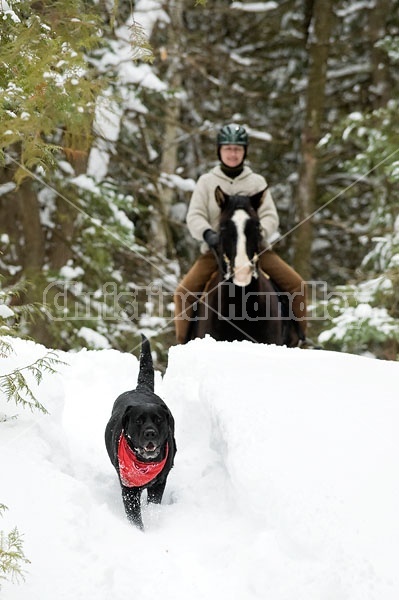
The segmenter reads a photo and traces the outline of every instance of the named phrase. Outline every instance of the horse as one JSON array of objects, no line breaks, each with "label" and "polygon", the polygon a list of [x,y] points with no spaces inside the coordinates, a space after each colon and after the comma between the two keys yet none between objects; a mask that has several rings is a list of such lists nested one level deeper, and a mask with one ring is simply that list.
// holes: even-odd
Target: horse
[{"label": "horse", "polygon": [[219,269],[214,272],[207,284],[201,298],[197,301],[195,315],[192,321],[188,339],[203,338],[207,334],[219,341],[237,341],[248,340],[258,343],[295,346],[298,342],[298,338],[292,330],[291,323],[284,315],[280,294],[268,275],[261,270],[258,263],[259,256],[263,249],[261,228],[257,212],[267,189],[251,196],[237,195],[228,195],[218,186],[215,191],[215,198],[220,208],[219,243],[215,253]]}]

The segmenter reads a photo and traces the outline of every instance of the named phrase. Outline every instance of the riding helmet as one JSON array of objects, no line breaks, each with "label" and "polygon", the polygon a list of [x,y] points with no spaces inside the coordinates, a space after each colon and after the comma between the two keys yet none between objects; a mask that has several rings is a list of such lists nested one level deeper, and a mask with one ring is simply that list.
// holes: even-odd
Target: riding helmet
[{"label": "riding helmet", "polygon": [[217,145],[235,145],[248,146],[248,135],[244,127],[234,123],[223,126],[218,133],[217,138]]}]

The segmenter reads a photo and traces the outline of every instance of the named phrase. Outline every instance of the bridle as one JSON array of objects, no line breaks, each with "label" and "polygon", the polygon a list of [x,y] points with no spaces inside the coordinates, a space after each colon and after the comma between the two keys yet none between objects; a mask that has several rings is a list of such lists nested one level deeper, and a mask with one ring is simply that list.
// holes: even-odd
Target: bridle
[{"label": "bridle", "polygon": [[[222,264],[220,264],[220,259],[216,251],[214,250],[215,255],[217,259],[219,267],[219,269],[223,274],[223,278],[228,281],[233,275],[231,266],[231,262],[229,258],[226,253],[223,254],[222,259]],[[258,266],[259,256],[256,252],[253,257],[250,261],[251,274],[252,278],[257,279],[259,274],[258,273]],[[225,268],[222,267],[225,266]]]},{"label": "bridle", "polygon": [[[234,274],[231,261],[226,252],[219,245],[219,251],[214,248],[212,250],[216,259],[220,275],[226,281],[230,280]],[[248,197],[234,196],[234,207],[233,214],[238,210],[243,210],[247,213],[249,218],[252,218],[248,210]],[[258,279],[258,266],[259,256],[258,252],[255,252],[249,263],[251,274],[251,278]],[[222,232],[223,227],[222,225],[221,230]],[[232,218],[231,214],[230,218]]]}]

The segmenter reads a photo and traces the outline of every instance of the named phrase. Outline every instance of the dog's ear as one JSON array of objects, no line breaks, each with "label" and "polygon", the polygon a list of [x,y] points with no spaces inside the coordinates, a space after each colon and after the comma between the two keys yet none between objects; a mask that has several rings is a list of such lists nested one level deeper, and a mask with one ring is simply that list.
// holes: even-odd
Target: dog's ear
[{"label": "dog's ear", "polygon": [[122,427],[123,431],[126,431],[132,411],[132,407],[130,406],[128,406],[125,410],[125,411],[122,417]]},{"label": "dog's ear", "polygon": [[174,432],[175,424],[173,416],[169,409],[165,407],[164,410],[165,415],[168,426],[170,431]]}]

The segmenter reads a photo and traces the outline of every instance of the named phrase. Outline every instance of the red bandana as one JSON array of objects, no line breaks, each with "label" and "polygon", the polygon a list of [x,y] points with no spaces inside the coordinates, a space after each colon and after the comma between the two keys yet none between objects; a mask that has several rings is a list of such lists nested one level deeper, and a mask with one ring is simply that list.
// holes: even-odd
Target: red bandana
[{"label": "red bandana", "polygon": [[166,445],[166,454],[164,459],[160,462],[155,462],[147,463],[138,461],[134,453],[129,446],[125,437],[122,432],[119,440],[118,449],[119,473],[123,485],[127,487],[140,487],[147,484],[151,481],[161,472],[165,465],[168,455],[168,445]]}]

